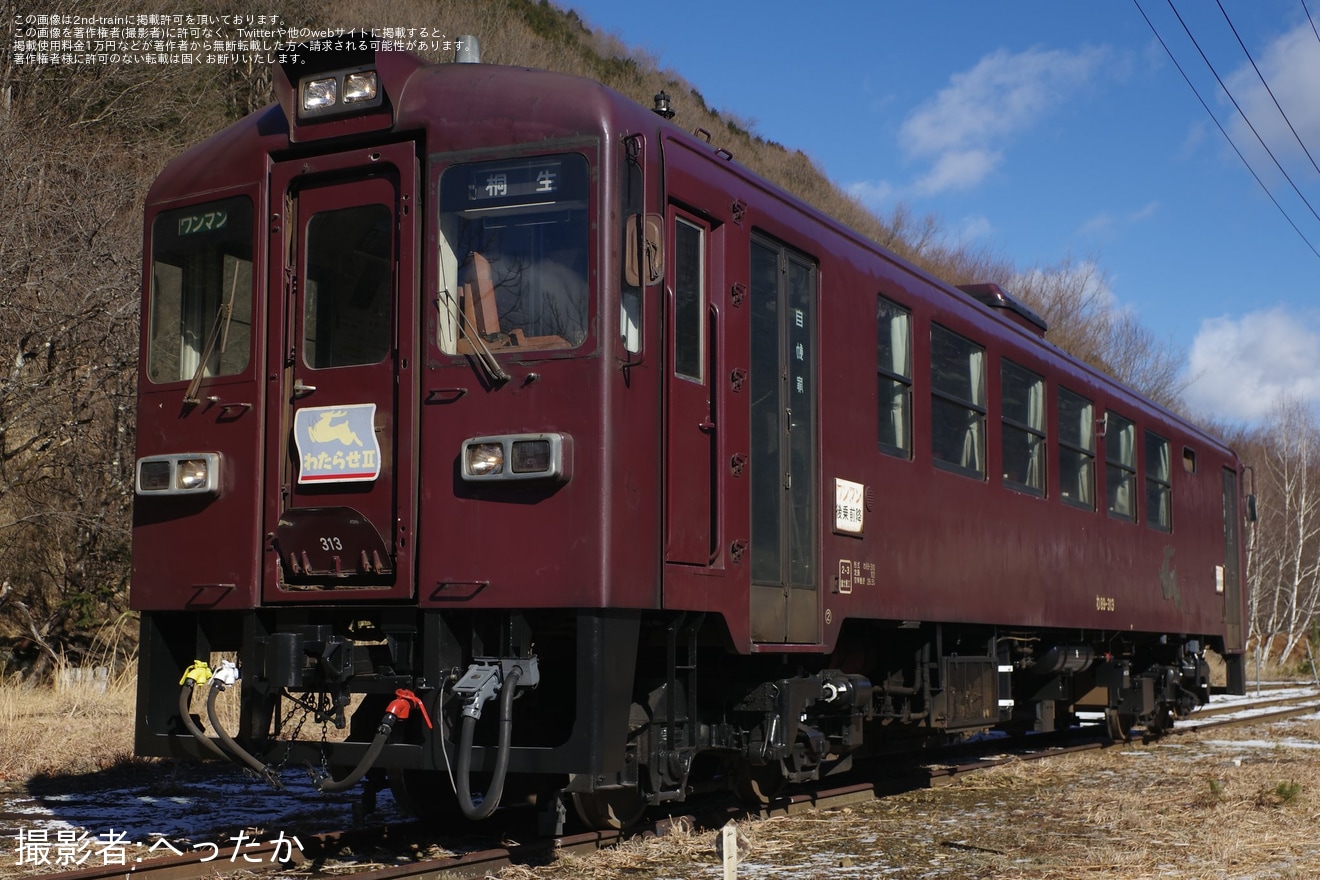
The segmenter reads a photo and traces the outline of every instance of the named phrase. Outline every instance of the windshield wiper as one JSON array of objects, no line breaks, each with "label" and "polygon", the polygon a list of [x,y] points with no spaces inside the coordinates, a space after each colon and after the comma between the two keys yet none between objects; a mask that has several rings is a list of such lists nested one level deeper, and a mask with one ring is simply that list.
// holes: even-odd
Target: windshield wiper
[{"label": "windshield wiper", "polygon": [[[476,329],[471,327],[463,308],[459,307],[455,309],[458,315],[458,328],[460,333],[472,346],[474,358],[482,367],[491,381],[496,384],[501,384],[509,381],[511,377],[508,373],[504,371],[481,335]],[[440,295],[452,301],[452,294],[447,290],[441,290]]]},{"label": "windshield wiper", "polygon": [[238,280],[238,269],[236,265],[233,281],[228,299],[222,303],[216,314],[212,329],[193,376],[185,392],[183,402],[185,406],[195,406],[200,402],[197,395],[209,360],[217,341],[221,341],[219,350],[222,354],[226,350],[228,332],[233,310],[233,303]]}]

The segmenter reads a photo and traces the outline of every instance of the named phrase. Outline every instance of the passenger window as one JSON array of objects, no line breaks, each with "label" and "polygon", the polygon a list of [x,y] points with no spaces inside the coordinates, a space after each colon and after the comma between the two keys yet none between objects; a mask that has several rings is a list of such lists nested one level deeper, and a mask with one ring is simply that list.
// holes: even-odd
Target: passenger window
[{"label": "passenger window", "polygon": [[879,425],[878,435],[880,449],[887,454],[905,458],[911,458],[911,327],[910,314],[907,310],[883,297],[878,297],[877,326],[877,358]]},{"label": "passenger window", "polygon": [[1169,441],[1147,430],[1145,437],[1146,509],[1146,520],[1148,525],[1158,530],[1167,532],[1171,531],[1171,466]]},{"label": "passenger window", "polygon": [[1132,421],[1109,411],[1106,415],[1106,469],[1107,509],[1111,516],[1136,522],[1135,484],[1135,427]]},{"label": "passenger window", "polygon": [[1058,409],[1059,467],[1060,494],[1064,503],[1094,511],[1094,412],[1092,402],[1060,387]]},{"label": "passenger window", "polygon": [[965,338],[935,324],[931,332],[932,398],[932,452],[937,466],[963,474],[983,478],[985,474],[985,403],[984,348]]},{"label": "passenger window", "polygon": [[1045,467],[1044,458],[1045,440],[1044,383],[1041,377],[1006,360],[1001,366],[1001,397],[1003,440],[1003,478],[1006,486],[1015,490],[1041,496],[1045,494]]}]

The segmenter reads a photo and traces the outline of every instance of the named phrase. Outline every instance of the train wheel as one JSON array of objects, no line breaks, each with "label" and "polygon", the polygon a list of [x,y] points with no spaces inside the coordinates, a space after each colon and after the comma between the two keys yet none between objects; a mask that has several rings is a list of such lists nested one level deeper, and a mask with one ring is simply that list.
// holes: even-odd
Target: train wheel
[{"label": "train wheel", "polygon": [[389,770],[389,786],[397,805],[403,812],[429,822],[436,822],[460,818],[462,814],[447,775],[438,771],[416,770],[405,770],[394,768]]},{"label": "train wheel", "polygon": [[614,787],[590,792],[572,792],[571,797],[574,809],[581,821],[593,830],[620,830],[628,828],[640,821],[644,815],[648,805],[641,791],[636,787]]},{"label": "train wheel", "polygon": [[1146,726],[1146,735],[1142,740],[1151,741],[1160,737],[1172,730],[1174,725],[1174,712],[1172,707],[1166,704],[1159,704],[1151,720]]},{"label": "train wheel", "polygon": [[1108,732],[1113,742],[1125,742],[1130,741],[1132,727],[1136,720],[1136,716],[1130,713],[1122,713],[1115,709],[1111,708],[1106,710],[1105,717]]},{"label": "train wheel", "polygon": [[781,763],[776,761],[762,765],[742,764],[731,780],[731,785],[735,794],[743,803],[755,806],[764,806],[774,800],[784,788],[786,782]]}]

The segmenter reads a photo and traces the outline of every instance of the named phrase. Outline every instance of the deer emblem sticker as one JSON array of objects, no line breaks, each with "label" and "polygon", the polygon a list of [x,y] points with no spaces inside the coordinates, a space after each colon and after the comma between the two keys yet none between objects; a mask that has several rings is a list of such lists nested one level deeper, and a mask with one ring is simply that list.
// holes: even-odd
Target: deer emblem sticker
[{"label": "deer emblem sticker", "polygon": [[380,448],[374,428],[376,404],[352,404],[337,406],[301,408],[295,412],[294,437],[299,460],[298,484],[373,481],[380,475]]}]

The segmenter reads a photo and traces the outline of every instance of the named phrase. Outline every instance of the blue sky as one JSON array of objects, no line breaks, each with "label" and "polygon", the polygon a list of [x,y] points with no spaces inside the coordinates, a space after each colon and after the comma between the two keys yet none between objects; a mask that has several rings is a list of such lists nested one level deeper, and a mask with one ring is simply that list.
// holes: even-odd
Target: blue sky
[{"label": "blue sky", "polygon": [[[1320,174],[1298,140],[1320,164],[1320,43],[1306,14],[1320,17],[1320,0],[1219,0],[1169,0],[1016,0],[984,0],[719,3],[671,0],[661,5],[603,0],[558,0],[591,26],[650,54],[693,84],[711,106],[751,123],[757,134],[808,154],[835,181],[883,213],[901,201],[919,215],[937,214],[950,240],[987,246],[1024,269],[1059,265],[1065,259],[1102,270],[1113,301],[1188,353],[1186,399],[1196,411],[1219,419],[1254,422],[1284,393],[1320,409]],[[1161,46],[1141,9],[1283,209],[1285,217],[1236,155]],[[1198,45],[1302,195],[1295,192],[1256,140],[1198,52]],[[1280,114],[1249,60],[1253,59],[1287,116]]]}]

